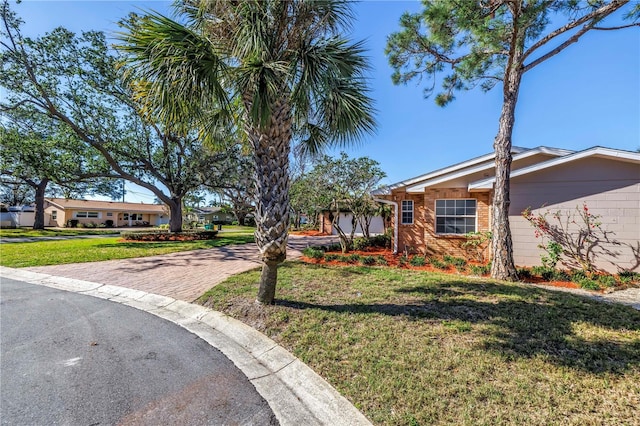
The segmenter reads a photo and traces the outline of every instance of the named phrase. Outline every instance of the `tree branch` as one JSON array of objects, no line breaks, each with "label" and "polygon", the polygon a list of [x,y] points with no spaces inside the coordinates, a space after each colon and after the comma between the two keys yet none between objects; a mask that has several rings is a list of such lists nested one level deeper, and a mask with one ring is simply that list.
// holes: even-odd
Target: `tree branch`
[{"label": "tree branch", "polygon": [[607,31],[615,30],[624,29],[636,26],[640,26],[640,23],[634,23],[630,24],[621,26],[613,27],[595,27],[591,28],[594,30]]},{"label": "tree branch", "polygon": [[571,44],[575,43],[581,35],[594,27],[598,18],[606,16],[612,13],[626,4],[628,0],[615,0],[610,3],[603,6],[577,20],[570,22],[562,27],[557,29],[541,39],[524,52],[521,59],[523,63],[533,52],[542,47],[555,38],[589,21],[593,21],[584,27],[580,32],[552,51],[542,56],[525,67],[525,72],[541,62],[558,53]]}]

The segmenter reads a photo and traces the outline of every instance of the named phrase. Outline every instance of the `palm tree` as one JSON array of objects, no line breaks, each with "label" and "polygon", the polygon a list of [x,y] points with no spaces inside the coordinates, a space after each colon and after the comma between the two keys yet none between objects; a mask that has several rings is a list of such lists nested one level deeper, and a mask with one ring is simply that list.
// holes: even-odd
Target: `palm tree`
[{"label": "palm tree", "polygon": [[177,21],[152,12],[140,17],[133,15],[123,25],[120,48],[132,68],[147,83],[138,85],[139,95],[154,113],[168,122],[179,122],[186,115],[200,117],[203,129],[213,129],[222,119],[234,115],[227,110],[230,105],[240,105],[241,125],[246,133],[253,157],[256,189],[256,241],[262,255],[263,265],[257,300],[264,304],[272,303],[275,296],[278,264],[285,260],[289,217],[289,158],[292,142],[296,140],[299,151],[314,155],[331,145],[344,146],[359,140],[375,128],[373,101],[369,96],[364,74],[368,68],[362,43],[351,43],[340,34],[349,27],[352,17],[349,4],[344,1],[212,0],[176,2]]}]

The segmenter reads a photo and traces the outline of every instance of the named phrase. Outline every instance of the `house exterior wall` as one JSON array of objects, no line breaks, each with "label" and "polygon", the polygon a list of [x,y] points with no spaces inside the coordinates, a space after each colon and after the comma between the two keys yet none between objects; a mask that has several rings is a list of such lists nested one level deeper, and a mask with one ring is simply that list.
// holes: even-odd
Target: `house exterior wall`
[{"label": "house exterior wall", "polygon": [[[330,211],[323,211],[319,217],[319,231],[327,235],[338,235],[338,231],[333,228],[330,218]],[[340,212],[339,222],[338,222],[345,234],[350,235],[352,228],[352,214],[348,212]],[[384,226],[383,217],[377,216],[372,218],[369,228],[370,235],[379,234],[384,233]],[[357,224],[355,234],[358,235],[363,235],[362,229],[359,223]]]},{"label": "house exterior wall", "polygon": [[[476,199],[476,232],[484,232],[490,230],[490,222],[489,218],[491,201],[489,192],[483,193],[470,193],[464,189],[458,188],[446,188],[444,189],[428,189],[425,194],[426,216],[425,239],[426,247],[426,253],[429,255],[441,254],[440,255],[448,254],[454,256],[463,257],[467,257],[467,250],[461,245],[468,240],[462,235],[444,235],[436,234],[435,229],[435,201],[439,199]],[[484,254],[485,260],[489,258],[488,248]]]},{"label": "house exterior wall", "polygon": [[330,213],[331,212],[325,211],[319,214],[319,231],[324,234],[329,235],[333,235],[333,230],[331,221],[329,217]]},{"label": "house exterior wall", "polygon": [[602,229],[610,233],[610,243],[601,244],[596,250],[597,254],[596,266],[613,273],[621,269],[629,269],[640,271],[637,255],[632,251],[632,247],[640,248],[640,169],[637,164],[594,158],[588,158],[565,165],[511,179],[511,189],[510,222],[514,247],[514,260],[518,266],[541,265],[540,256],[545,252],[537,246],[548,241],[535,238],[533,228],[522,216],[522,211],[530,207],[534,214],[560,211],[565,215],[586,204],[591,214],[601,216]]},{"label": "house exterior wall", "polygon": [[[65,210],[57,206],[51,204],[45,199],[45,206],[44,210],[45,216],[45,226],[64,227],[66,223]],[[56,214],[56,219],[53,218],[54,211]]]},{"label": "house exterior wall", "polygon": [[[403,191],[392,191],[391,196],[381,196],[381,198],[397,202],[399,210],[403,200],[414,200],[414,223],[410,225],[399,223],[398,228],[398,252],[418,253],[429,255],[442,255],[446,254],[461,257],[467,257],[467,250],[461,246],[467,239],[461,235],[443,235],[435,233],[435,201],[439,199],[475,199],[477,212],[476,231],[482,232],[490,230],[490,193],[470,193],[463,188],[427,188],[423,194],[410,194]],[[482,254],[488,259],[488,249]],[[401,222],[401,211],[398,216]],[[392,227],[396,225],[392,219]]]}]

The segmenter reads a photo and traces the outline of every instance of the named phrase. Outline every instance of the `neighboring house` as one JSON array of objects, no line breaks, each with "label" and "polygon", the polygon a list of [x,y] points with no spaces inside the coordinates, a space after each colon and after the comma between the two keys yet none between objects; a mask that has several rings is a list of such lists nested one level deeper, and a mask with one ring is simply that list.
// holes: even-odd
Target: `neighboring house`
[{"label": "neighboring house", "polygon": [[[319,231],[328,235],[338,235],[337,230],[333,228],[332,221],[333,213],[328,210],[323,210],[320,214],[319,227]],[[347,236],[351,233],[353,226],[353,215],[350,210],[340,211],[337,222],[344,232]],[[372,235],[384,233],[385,228],[382,216],[373,216],[369,228],[369,234]],[[364,235],[360,223],[356,223],[355,235]]]},{"label": "neighboring house", "polygon": [[92,223],[110,225],[116,227],[147,226],[155,226],[169,223],[170,215],[167,207],[163,205],[152,204],[70,199],[60,198],[45,198],[45,226],[66,227],[70,220],[77,220],[79,224]]},{"label": "neighboring house", "polygon": [[[514,259],[518,266],[540,265],[540,239],[536,239],[533,227],[522,217],[522,212],[529,207],[535,213],[575,210],[586,202],[592,214],[601,216],[602,228],[610,233],[611,244],[602,244],[596,266],[614,273],[621,269],[640,270],[640,153],[597,147],[577,152],[554,148],[540,147],[530,149],[513,147],[511,177],[509,218],[513,241]],[[493,194],[494,176],[494,154],[489,154],[391,185],[384,190],[373,192],[376,198],[394,206],[394,247],[396,251],[413,251],[428,254],[448,254],[464,256],[465,252],[461,245],[465,240],[464,233],[490,231],[490,208]]]},{"label": "neighboring house", "polygon": [[237,219],[235,217],[232,213],[223,213],[221,207],[197,207],[193,209],[193,213],[197,215],[199,222],[217,224],[230,224]]},{"label": "neighboring house", "polygon": [[0,214],[0,227],[3,228],[32,227],[35,221],[35,210],[34,206],[11,206],[7,207],[3,205]]}]

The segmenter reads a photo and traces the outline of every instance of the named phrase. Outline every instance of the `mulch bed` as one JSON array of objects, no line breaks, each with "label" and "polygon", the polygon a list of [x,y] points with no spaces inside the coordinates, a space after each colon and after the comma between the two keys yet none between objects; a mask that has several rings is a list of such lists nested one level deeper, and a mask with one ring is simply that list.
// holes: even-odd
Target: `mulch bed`
[{"label": "mulch bed", "polygon": [[[371,248],[359,251],[351,251],[346,255],[353,254],[357,254],[361,256],[383,256],[389,265],[382,267],[388,267],[404,269],[457,275],[472,276],[471,272],[460,272],[453,266],[449,266],[444,269],[436,268],[428,263],[423,266],[415,266],[408,263],[400,264],[400,255],[394,255],[389,249]],[[580,289],[579,284],[569,281],[546,281],[540,277],[531,277],[522,280],[522,282],[536,284],[573,289]],[[300,259],[306,263],[315,264],[322,264],[336,266],[348,266],[354,264],[338,260],[327,261],[323,259],[315,259],[304,256]],[[483,266],[478,262],[468,262],[467,268],[472,265]],[[328,252],[325,254],[337,254],[342,255],[342,252]],[[486,273],[483,277],[488,277]]]}]

